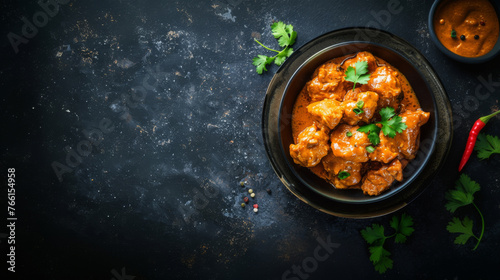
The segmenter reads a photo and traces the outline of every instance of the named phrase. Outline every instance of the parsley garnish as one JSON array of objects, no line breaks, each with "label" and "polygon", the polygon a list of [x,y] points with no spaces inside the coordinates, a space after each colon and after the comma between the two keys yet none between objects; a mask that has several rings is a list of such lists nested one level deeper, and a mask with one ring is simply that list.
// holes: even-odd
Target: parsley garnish
[{"label": "parsley garnish", "polygon": [[368,74],[368,62],[366,61],[359,61],[355,63],[355,68],[351,67],[353,66],[348,66],[347,70],[345,72],[346,77],[345,78],[346,81],[349,81],[354,83],[353,87],[353,91],[355,89],[356,83],[363,84],[367,84],[369,80],[370,76],[370,74]]},{"label": "parsley garnish", "polygon": [[[369,141],[374,145],[379,145],[380,141],[379,133],[381,129],[385,136],[392,138],[396,137],[396,133],[400,133],[407,128],[406,124],[402,121],[402,117],[395,114],[394,108],[390,107],[386,107],[381,109],[379,113],[381,117],[381,121],[375,124],[371,124],[363,126],[356,130],[368,134]],[[382,125],[382,128],[376,125],[378,124]]]},{"label": "parsley garnish", "polygon": [[259,55],[253,58],[253,65],[256,66],[256,72],[262,75],[263,71],[267,71],[266,66],[270,64],[274,61],[275,64],[279,66],[293,53],[293,49],[289,46],[294,45],[297,35],[296,31],[293,30],[293,26],[289,24],[287,25],[280,21],[272,24],[271,28],[273,36],[278,40],[278,44],[285,49],[280,51],[269,48],[261,43],[256,39],[254,39],[256,42],[266,49],[278,53],[272,57],[263,55]]},{"label": "parsley garnish", "polygon": [[347,137],[351,137],[353,135],[351,131],[347,131],[346,134]]},{"label": "parsley garnish", "polygon": [[451,233],[461,233],[454,241],[455,244],[465,244],[471,236],[477,240],[476,246],[472,249],[475,250],[478,246],[484,233],[484,219],[482,213],[474,202],[474,193],[480,190],[480,185],[474,181],[473,182],[467,174],[462,174],[455,184],[455,188],[448,191],[445,195],[446,200],[448,201],[445,205],[446,209],[453,213],[459,208],[471,204],[475,207],[479,214],[482,222],[482,226],[481,233],[479,237],[473,234],[472,229],[473,225],[473,221],[466,216],[463,221],[458,218],[454,217],[447,227],[447,230]]},{"label": "parsley garnish", "polygon": [[478,152],[477,155],[481,160],[489,158],[492,154],[496,153],[500,154],[500,139],[496,136],[489,135],[482,133],[481,132],[478,136],[474,149]]},{"label": "parsley garnish", "polygon": [[392,269],[393,265],[393,261],[390,258],[391,253],[384,248],[383,246],[386,240],[390,238],[395,237],[394,243],[404,243],[407,239],[414,231],[412,217],[404,213],[402,213],[400,220],[394,215],[389,225],[396,231],[391,235],[385,237],[384,231],[384,227],[378,224],[372,224],[372,226],[361,230],[361,235],[369,245],[370,259],[374,266],[375,270],[381,274],[386,272],[387,269]]},{"label": "parsley garnish", "polygon": [[350,175],[350,173],[346,171],[340,171],[337,176],[338,176],[338,177],[340,180],[348,178]]}]

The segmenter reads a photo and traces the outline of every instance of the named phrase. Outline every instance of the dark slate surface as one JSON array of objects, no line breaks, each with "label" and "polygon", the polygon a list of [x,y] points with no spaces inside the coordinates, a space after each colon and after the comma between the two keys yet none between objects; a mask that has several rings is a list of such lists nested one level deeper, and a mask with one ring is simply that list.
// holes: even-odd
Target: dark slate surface
[{"label": "dark slate surface", "polygon": [[[30,21],[43,10],[35,1],[5,0],[1,6],[1,121],[2,217],[6,225],[6,169],[16,167],[16,273],[4,279],[68,279],[479,279],[493,279],[499,272],[500,197],[499,178],[500,156],[480,162],[474,154],[464,171],[483,186],[475,198],[486,222],[484,238],[476,251],[472,251],[473,242],[463,246],[453,245],[454,237],[444,229],[453,216],[444,209],[444,194],[458,177],[457,167],[470,127],[477,118],[498,109],[500,79],[499,58],[483,65],[469,66],[452,61],[439,52],[430,39],[426,22],[432,1],[401,1],[398,6],[402,11],[387,18],[388,1],[256,1],[246,0],[188,1],[64,1],[45,25],[43,17],[37,18],[41,27],[15,52],[8,39],[9,32],[22,35],[23,15]],[[349,26],[379,27],[400,36],[421,50],[440,75],[454,108],[454,141],[446,166],[423,194],[397,214],[405,212],[414,217],[416,230],[406,244],[387,245],[394,261],[394,268],[381,276],[373,270],[365,243],[358,231],[374,223],[381,223],[389,231],[390,216],[364,220],[356,220],[333,217],[311,208],[287,191],[274,173],[266,157],[260,132],[261,114],[266,88],[278,67],[273,66],[262,77],[255,73],[250,59],[265,51],[252,40],[258,35],[265,44],[275,45],[269,26],[272,20],[282,20],[294,25],[298,35],[296,47],[328,31]],[[255,190],[260,211],[256,214],[248,207],[242,209],[239,205],[249,187]],[[1,268],[7,270],[7,228],[0,229]],[[457,216],[470,216],[478,229],[479,218],[474,209],[469,207],[458,212]],[[500,120],[497,116],[485,129],[488,134],[500,135]],[[51,166],[56,162],[69,166],[59,180]],[[329,242],[336,246],[327,250],[318,246]],[[88,151],[87,135],[94,142]],[[75,151],[86,156],[74,158]]]}]

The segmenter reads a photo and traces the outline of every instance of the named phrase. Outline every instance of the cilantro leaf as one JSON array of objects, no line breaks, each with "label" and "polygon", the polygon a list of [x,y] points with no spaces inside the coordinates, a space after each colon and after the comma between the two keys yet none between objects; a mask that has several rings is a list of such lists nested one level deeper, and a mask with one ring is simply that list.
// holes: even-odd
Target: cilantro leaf
[{"label": "cilantro leaf", "polygon": [[386,137],[387,136],[393,139],[396,135],[396,133],[400,133],[407,128],[406,124],[402,121],[402,117],[395,115],[395,111],[394,108],[390,107],[386,107],[381,109],[379,113],[381,116],[381,121],[378,123],[382,124],[382,131]]},{"label": "cilantro leaf", "polygon": [[267,71],[266,66],[267,65],[271,64],[274,60],[275,59],[274,57],[270,57],[263,55],[258,55],[257,57],[253,58],[253,65],[256,66],[256,71],[258,74],[262,74],[264,72],[262,71]]},{"label": "cilantro leaf", "polygon": [[381,117],[382,121],[386,121],[388,120],[395,115],[395,109],[391,107],[383,107],[379,112],[379,113]]},{"label": "cilantro leaf", "polygon": [[478,136],[477,141],[474,148],[478,153],[477,154],[478,158],[482,160],[489,158],[492,154],[496,153],[500,154],[500,139],[496,136],[489,135],[482,133],[481,132]]},{"label": "cilantro leaf", "polygon": [[272,33],[275,38],[278,39],[278,42],[281,47],[286,47],[292,45],[295,41],[295,39],[297,35],[295,31],[293,31],[293,26],[291,25],[287,25],[280,21],[272,24],[271,27]]},{"label": "cilantro leaf", "polygon": [[380,130],[380,128],[375,124],[368,124],[370,125],[361,126],[361,127],[357,129],[357,131],[366,133],[368,134],[368,138],[373,145],[375,146],[379,144],[380,142],[379,134]]},{"label": "cilantro leaf", "polygon": [[366,133],[375,132],[380,132],[380,128],[375,124],[370,124],[368,125],[362,126],[357,129],[357,131]]},{"label": "cilantro leaf", "polygon": [[368,138],[373,145],[375,146],[379,144],[380,143],[380,139],[379,134],[378,132],[371,132],[368,134]]},{"label": "cilantro leaf", "polygon": [[465,174],[462,174],[459,179],[455,184],[455,189],[449,190],[445,195],[445,199],[448,201],[445,205],[446,209],[453,213],[455,212],[457,208],[468,205],[473,203],[474,197],[474,193],[480,190],[479,184],[471,180],[470,177]]},{"label": "cilantro leaf", "polygon": [[271,26],[272,33],[275,38],[278,39],[278,44],[285,49],[279,51],[268,47],[263,44],[256,39],[254,39],[257,43],[267,50],[272,51],[278,53],[274,56],[270,57],[263,55],[259,55],[253,59],[253,65],[256,66],[256,73],[261,74],[268,69],[265,67],[273,62],[279,66],[283,64],[286,59],[293,53],[293,49],[290,46],[294,44],[297,36],[297,32],[293,31],[293,26],[284,24],[284,23],[280,21],[278,22],[274,22]]},{"label": "cilantro leaf", "polygon": [[479,239],[473,234],[472,229],[473,225],[473,221],[471,220],[466,216],[463,221],[456,217],[453,218],[451,222],[449,222],[446,228],[450,233],[462,233],[458,236],[457,236],[454,242],[456,244],[464,245],[468,241],[470,237],[474,237],[475,239]]},{"label": "cilantro leaf", "polygon": [[396,231],[393,235],[387,236],[384,235],[384,227],[377,224],[372,224],[372,226],[361,230],[361,235],[370,246],[368,248],[370,255],[370,261],[374,264],[374,269],[381,274],[386,272],[389,269],[393,269],[393,262],[390,256],[392,254],[383,247],[384,244],[387,239],[395,236],[395,243],[401,243],[405,242],[407,237],[413,233],[413,220],[408,214],[402,214],[400,219],[394,216],[389,225]]},{"label": "cilantro leaf", "polygon": [[472,204],[478,212],[481,219],[481,232],[478,238],[472,233],[473,222],[466,216],[462,222],[459,218],[454,217],[447,227],[447,230],[452,233],[462,233],[455,240],[455,244],[465,244],[471,236],[478,240],[473,250],[477,248],[483,236],[485,228],[484,218],[481,211],[474,202],[474,194],[480,190],[480,185],[465,174],[462,174],[456,182],[454,189],[448,191],[445,195],[445,199],[448,201],[445,205],[446,209],[453,213],[460,207]]},{"label": "cilantro leaf", "polygon": [[359,61],[355,63],[354,68],[352,66],[348,66],[345,73],[345,81],[349,81],[354,83],[353,87],[353,91],[354,90],[357,83],[362,84],[367,84],[369,80],[370,74],[368,74],[368,62],[366,61]]},{"label": "cilantro leaf", "polygon": [[406,242],[407,237],[411,235],[414,231],[413,227],[413,221],[412,217],[404,213],[403,213],[400,220],[395,216],[391,219],[390,225],[392,228],[396,230],[395,243],[402,243]]},{"label": "cilantro leaf", "polygon": [[388,269],[392,269],[393,267],[393,263],[392,259],[389,258],[390,254],[391,253],[383,248],[382,249],[382,250],[380,258],[378,261],[379,262],[374,263],[374,267],[376,271],[377,271],[381,274],[385,273]]},{"label": "cilantro leaf", "polygon": [[372,224],[372,227],[368,227],[365,229],[361,230],[361,234],[367,243],[371,244],[383,242],[386,238],[384,234],[384,227],[380,225],[376,224]]},{"label": "cilantro leaf", "polygon": [[287,58],[293,53],[293,48],[287,47],[279,53],[276,57],[275,61],[274,61],[276,65],[280,66],[286,59]]},{"label": "cilantro leaf", "polygon": [[406,124],[402,121],[402,117],[398,116],[394,116],[392,119],[385,121],[379,122],[383,125],[382,130],[382,132],[387,136],[393,138],[396,136],[396,133],[400,133],[407,128]]}]

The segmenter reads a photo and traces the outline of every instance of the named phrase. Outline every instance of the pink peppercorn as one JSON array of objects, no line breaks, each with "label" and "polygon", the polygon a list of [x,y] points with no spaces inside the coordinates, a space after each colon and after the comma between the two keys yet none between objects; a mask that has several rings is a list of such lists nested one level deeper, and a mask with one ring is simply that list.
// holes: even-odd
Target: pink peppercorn
[{"label": "pink peppercorn", "polygon": [[248,197],[244,197],[244,199],[243,199],[245,203],[248,203],[249,202],[249,198]]},{"label": "pink peppercorn", "polygon": [[254,208],[258,208],[258,204],[254,204],[253,207]]}]

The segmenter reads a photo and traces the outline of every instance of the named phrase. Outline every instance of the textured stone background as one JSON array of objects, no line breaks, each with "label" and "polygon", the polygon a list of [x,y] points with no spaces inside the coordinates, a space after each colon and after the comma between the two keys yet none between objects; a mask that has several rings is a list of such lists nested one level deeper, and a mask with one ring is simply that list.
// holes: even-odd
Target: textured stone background
[{"label": "textured stone background", "polygon": [[[390,1],[261,1],[239,0],[183,1],[73,0],[61,5],[59,11],[15,52],[8,39],[9,32],[22,35],[23,16],[33,23],[33,15],[44,10],[34,1],[5,0],[1,5],[1,132],[1,168],[16,167],[17,185],[16,267],[19,275],[36,275],[38,279],[145,279],[363,279],[379,277],[369,260],[367,246],[358,231],[374,223],[381,223],[389,233],[389,216],[364,221],[333,217],[311,208],[289,193],[274,173],[266,157],[261,136],[261,116],[265,91],[277,67],[271,66],[266,74],[257,76],[251,63],[253,57],[267,52],[252,40],[257,37],[270,46],[277,46],[268,26],[274,20],[282,20],[295,26],[298,36],[295,48],[322,34],[335,29],[354,26],[379,27],[403,38],[422,52],[438,72],[454,108],[454,137],[452,149],[446,165],[426,191],[397,215],[406,212],[414,218],[416,231],[405,245],[386,246],[392,254],[394,268],[381,277],[387,279],[490,279],[499,272],[500,196],[499,178],[500,156],[480,162],[474,154],[464,171],[483,186],[475,198],[486,219],[486,232],[478,250],[472,251],[472,241],[464,246],[453,245],[454,237],[444,229],[452,216],[444,207],[444,194],[458,177],[457,168],[470,127],[477,118],[498,109],[500,86],[499,58],[481,65],[464,65],[448,59],[432,44],[426,20],[433,1],[400,1],[401,12],[380,18]],[[305,274],[283,277],[295,265],[309,264],[321,240],[340,244],[315,268]],[[255,189],[259,213],[239,206],[248,188]],[[6,269],[7,240],[3,237],[7,229],[0,229],[1,267]],[[484,129],[489,134],[500,135],[500,116]],[[457,216],[469,215],[478,226],[479,218],[472,207],[458,211]],[[52,167],[57,162],[70,167],[58,178]],[[90,151],[81,145],[89,132],[94,144]],[[2,209],[6,209],[7,195],[0,196]],[[79,158],[71,157],[76,150],[87,155]],[[6,177],[2,176],[2,189],[6,188]]]}]

